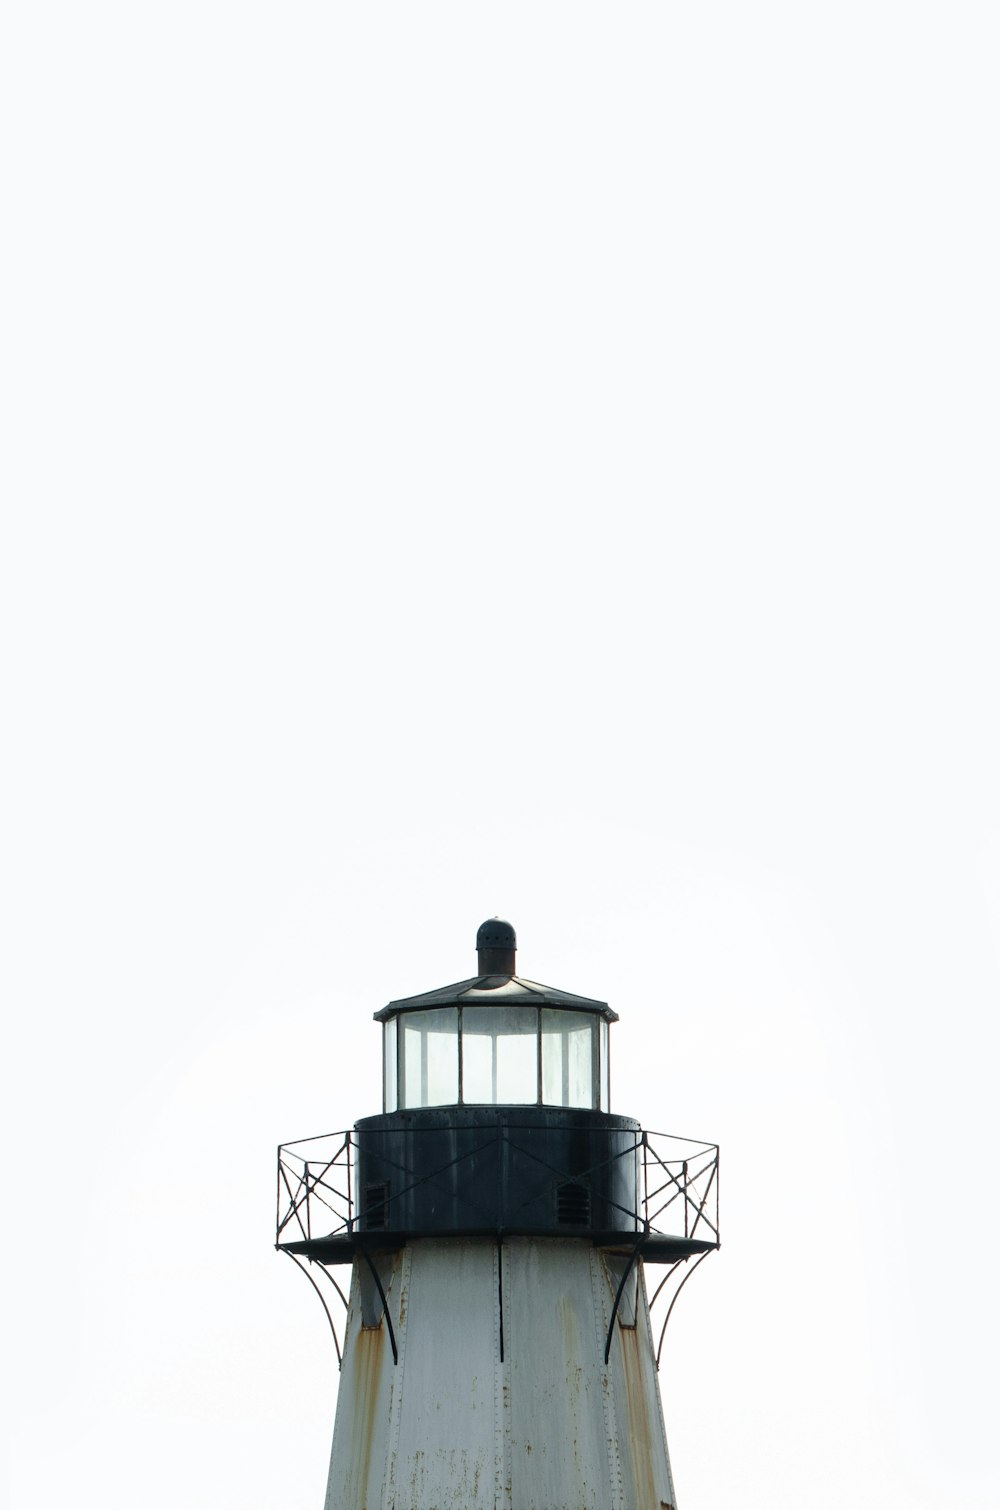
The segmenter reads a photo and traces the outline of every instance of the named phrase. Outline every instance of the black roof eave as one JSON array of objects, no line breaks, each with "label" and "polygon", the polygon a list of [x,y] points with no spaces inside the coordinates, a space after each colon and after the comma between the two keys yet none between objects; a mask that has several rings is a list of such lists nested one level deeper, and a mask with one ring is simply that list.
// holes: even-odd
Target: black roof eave
[{"label": "black roof eave", "polygon": [[392,1001],[373,1015],[375,1021],[383,1022],[392,1017],[414,1011],[423,1011],[445,1006],[533,1005],[552,1009],[590,1012],[600,1016],[608,1023],[619,1021],[618,1014],[604,1001],[584,997],[515,976],[479,976],[445,986],[417,996]]}]

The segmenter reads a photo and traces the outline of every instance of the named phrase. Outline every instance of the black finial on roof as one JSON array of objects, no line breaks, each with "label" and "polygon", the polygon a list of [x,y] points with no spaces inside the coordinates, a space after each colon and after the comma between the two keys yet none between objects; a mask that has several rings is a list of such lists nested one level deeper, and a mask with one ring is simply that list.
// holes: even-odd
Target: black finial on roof
[{"label": "black finial on roof", "polygon": [[477,946],[480,976],[500,974],[515,975],[516,934],[511,924],[499,918],[493,918],[482,923],[477,934]]}]

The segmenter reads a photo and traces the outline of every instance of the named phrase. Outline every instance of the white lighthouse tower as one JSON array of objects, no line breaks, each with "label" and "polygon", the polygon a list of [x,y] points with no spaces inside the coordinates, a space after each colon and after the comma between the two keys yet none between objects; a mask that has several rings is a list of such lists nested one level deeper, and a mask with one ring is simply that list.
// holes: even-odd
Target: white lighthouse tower
[{"label": "white lighthouse tower", "polygon": [[[651,1318],[645,1267],[664,1267],[653,1297],[666,1313],[687,1275],[718,1242],[718,1149],[713,1145],[655,1135],[610,1110],[609,1033],[617,1015],[606,1004],[520,978],[515,972],[515,930],[496,918],[479,928],[477,976],[425,994],[392,1002],[375,1015],[383,1030],[384,1107],[348,1131],[285,1145],[279,1150],[278,1246],[297,1260],[325,1302],[342,1367],[325,1510],[676,1510],[657,1377],[665,1320]],[[340,1340],[329,1301],[338,1297],[347,1305]],[[338,1279],[340,1264],[350,1269],[349,1296]]]}]

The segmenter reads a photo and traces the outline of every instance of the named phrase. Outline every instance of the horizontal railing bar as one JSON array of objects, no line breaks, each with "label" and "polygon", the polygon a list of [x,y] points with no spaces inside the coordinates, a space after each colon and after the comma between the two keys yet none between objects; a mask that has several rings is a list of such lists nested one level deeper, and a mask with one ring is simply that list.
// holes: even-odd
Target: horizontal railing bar
[{"label": "horizontal railing bar", "polygon": [[[716,1221],[708,1214],[709,1199],[718,1174],[719,1145],[695,1139],[625,1127],[610,1127],[604,1122],[576,1123],[574,1132],[597,1131],[630,1135],[635,1139],[586,1169],[573,1171],[556,1167],[509,1134],[538,1133],[538,1121],[512,1121],[504,1115],[494,1130],[489,1121],[456,1119],[425,1127],[412,1125],[403,1129],[407,1137],[457,1132],[478,1135],[476,1145],[429,1172],[418,1176],[413,1169],[378,1152],[381,1160],[411,1181],[389,1198],[394,1202],[423,1185],[440,1186],[440,1178],[449,1170],[503,1143],[556,1179],[590,1185],[593,1176],[644,1148],[648,1159],[639,1178],[648,1188],[650,1167],[658,1167],[666,1177],[653,1190],[645,1189],[638,1212],[614,1200],[607,1191],[599,1192],[610,1208],[653,1233],[660,1232],[655,1223],[681,1198],[696,1216],[689,1237],[703,1223],[718,1240],[718,1194],[715,1198]],[[307,1238],[309,1226],[303,1223],[303,1207],[308,1215],[312,1198],[350,1231],[363,1216],[360,1204],[350,1191],[350,1169],[364,1153],[365,1137],[376,1138],[388,1128],[339,1130],[278,1145],[279,1186],[284,1185],[288,1207],[278,1212],[277,1237],[294,1221]],[[324,1176],[340,1168],[348,1173],[348,1190],[342,1190]],[[476,1209],[484,1209],[467,1190],[462,1192],[461,1200]],[[505,1215],[511,1215],[537,1197],[531,1194]],[[668,1156],[682,1144],[690,1150],[685,1157]],[[328,1144],[318,1159],[311,1153],[314,1145]],[[707,1161],[693,1172],[689,1165],[704,1156]],[[669,1189],[673,1192],[654,1209],[653,1203]],[[331,1157],[328,1152],[331,1142],[338,1144]],[[309,1166],[322,1164],[318,1174]]]}]

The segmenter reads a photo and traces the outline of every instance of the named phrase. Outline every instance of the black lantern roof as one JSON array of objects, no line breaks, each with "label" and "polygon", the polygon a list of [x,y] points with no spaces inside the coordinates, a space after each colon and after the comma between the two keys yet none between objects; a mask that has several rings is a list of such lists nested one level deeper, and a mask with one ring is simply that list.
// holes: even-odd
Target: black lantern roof
[{"label": "black lantern roof", "polygon": [[493,975],[475,977],[411,997],[392,1001],[373,1016],[379,1022],[401,1013],[450,1005],[481,1006],[535,1005],[599,1014],[607,1022],[618,1022],[618,1015],[606,1002],[589,998],[515,976]]},{"label": "black lantern roof", "polygon": [[619,1019],[607,1002],[582,996],[522,978],[514,973],[516,938],[512,925],[495,917],[483,923],[477,933],[477,947],[480,972],[477,976],[418,995],[392,1001],[374,1015],[375,1020],[381,1022],[402,1013],[455,1005],[504,1007],[520,1005],[545,1007],[595,1013],[609,1023]]}]

